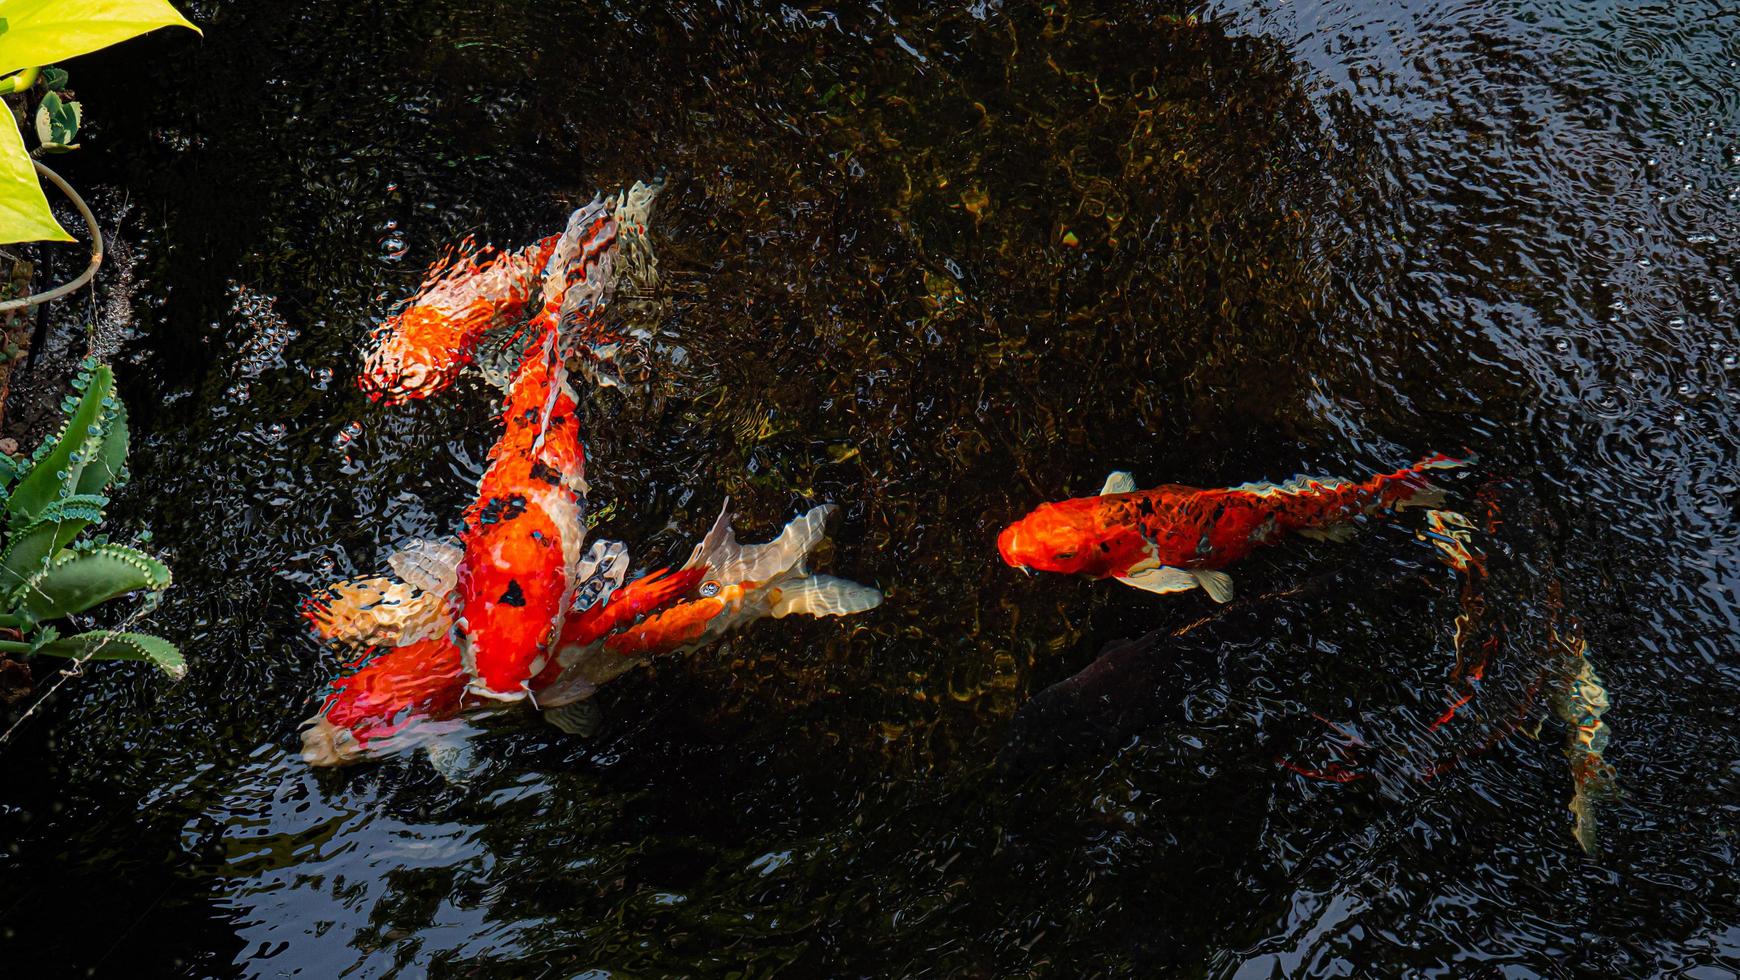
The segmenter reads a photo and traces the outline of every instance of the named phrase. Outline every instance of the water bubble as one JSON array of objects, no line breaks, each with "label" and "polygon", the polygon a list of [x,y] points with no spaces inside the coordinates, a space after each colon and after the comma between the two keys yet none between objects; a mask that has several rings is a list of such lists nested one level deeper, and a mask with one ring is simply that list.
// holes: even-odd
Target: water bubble
[{"label": "water bubble", "polygon": [[336,567],[337,563],[335,558],[330,555],[323,555],[317,560],[316,565],[319,570],[323,573],[331,573]]},{"label": "water bubble", "polygon": [[264,434],[269,441],[275,442],[283,438],[287,432],[287,427],[282,423],[274,422],[269,424],[265,427]]},{"label": "water bubble", "polygon": [[396,262],[404,258],[409,250],[408,242],[400,235],[395,233],[385,236],[381,241],[382,259],[389,262]]},{"label": "water bubble", "polygon": [[333,378],[334,373],[330,367],[320,367],[313,369],[310,373],[314,386],[318,390],[326,390]]},{"label": "water bubble", "polygon": [[1561,338],[1555,341],[1555,349],[1562,353],[1568,352],[1571,346],[1569,340]]}]

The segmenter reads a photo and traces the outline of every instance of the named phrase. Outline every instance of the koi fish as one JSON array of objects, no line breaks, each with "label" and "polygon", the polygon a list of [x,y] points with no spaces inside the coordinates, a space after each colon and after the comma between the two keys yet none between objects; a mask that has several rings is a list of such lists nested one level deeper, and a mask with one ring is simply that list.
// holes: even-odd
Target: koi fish
[{"label": "koi fish", "polygon": [[1427,482],[1427,472],[1464,466],[1468,461],[1437,454],[1412,467],[1357,483],[1339,478],[1299,476],[1280,484],[1261,482],[1211,490],[1173,485],[1138,492],[1129,472],[1112,472],[1098,496],[1046,503],[1000,532],[997,545],[1005,562],[1017,568],[1109,578],[1158,594],[1202,588],[1218,603],[1231,601],[1233,581],[1222,569],[1289,532],[1322,539],[1346,540],[1356,516],[1411,506],[1439,506],[1443,491]]},{"label": "koi fish", "polygon": [[[690,652],[755,619],[763,617],[849,615],[876,607],[883,598],[877,589],[807,571],[808,556],[825,540],[825,525],[835,508],[825,504],[792,521],[773,543],[739,546],[726,509],[680,571],[660,569],[624,585],[627,551],[619,542],[598,541],[576,568],[576,597],[562,628],[556,659],[530,683],[531,697],[552,724],[571,733],[584,727],[578,708],[599,686],[658,655]],[[443,629],[441,633],[380,654],[355,673],[337,682],[304,733],[304,759],[315,765],[338,765],[413,743],[404,733],[418,720],[443,721],[474,705],[500,705],[497,699],[471,700],[463,655]],[[351,597],[369,601],[380,593],[342,583],[324,591],[330,608],[315,624],[323,638],[363,645],[383,631],[410,636],[410,625],[392,620],[395,615],[422,620],[416,601],[388,605],[377,602],[362,611],[345,608]],[[456,577],[463,557],[458,547],[423,542],[388,559],[396,572],[414,581],[390,582],[389,592],[439,596]]]},{"label": "koi fish", "polygon": [[[826,539],[825,526],[837,507],[823,504],[792,520],[773,541],[759,545],[739,545],[732,524],[728,501],[712,528],[675,574],[662,569],[630,584],[590,616],[584,613],[569,620],[556,654],[557,675],[538,689],[538,703],[555,724],[562,725],[561,707],[589,698],[599,686],[656,656],[690,653],[757,619],[801,614],[815,617],[851,615],[878,607],[884,596],[874,587],[808,571],[808,558]],[[657,610],[635,622],[643,607]]]},{"label": "koi fish", "polygon": [[493,450],[475,501],[465,513],[459,540],[464,553],[456,578],[457,638],[473,693],[505,700],[525,697],[530,680],[544,670],[573,596],[573,575],[584,539],[585,455],[579,432],[578,401],[565,367],[569,353],[585,354],[603,333],[597,319],[615,286],[614,266],[623,214],[640,227],[658,189],[639,183],[628,194],[597,200],[573,213],[550,258],[544,281],[542,306],[529,327],[532,337],[509,389],[503,411],[504,431]]},{"label": "koi fish", "polygon": [[522,320],[543,279],[543,273],[561,236],[555,234],[524,248],[508,252],[476,247],[469,238],[431,266],[417,294],[377,332],[374,349],[367,354],[358,384],[371,399],[392,405],[433,395],[451,386],[464,366],[472,361],[483,338],[494,330]]},{"label": "koi fish", "polygon": [[334,683],[320,710],[303,731],[302,759],[314,766],[335,766],[357,761],[369,754],[378,754],[411,746],[423,735],[434,734],[436,723],[456,717],[464,706],[467,684],[458,647],[445,635],[387,649],[358,670]]}]

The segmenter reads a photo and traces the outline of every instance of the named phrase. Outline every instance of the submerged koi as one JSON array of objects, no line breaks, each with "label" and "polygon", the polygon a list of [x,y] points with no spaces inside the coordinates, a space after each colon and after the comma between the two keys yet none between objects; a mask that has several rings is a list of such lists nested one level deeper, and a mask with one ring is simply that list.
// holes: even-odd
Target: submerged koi
[{"label": "submerged koi", "polygon": [[[836,509],[832,504],[819,506],[790,522],[773,541],[760,545],[740,546],[730,523],[729,503],[681,570],[668,574],[662,569],[611,595],[598,613],[571,618],[556,654],[557,677],[538,687],[539,705],[550,710],[590,697],[599,686],[657,655],[689,653],[756,619],[801,614],[818,617],[850,615],[877,607],[883,599],[879,590],[855,582],[808,572],[808,558],[826,539],[825,526]],[[652,613],[637,622],[633,619],[647,611]]]},{"label": "submerged koi", "polygon": [[414,741],[414,730],[426,723],[452,719],[463,709],[467,685],[458,648],[445,635],[386,650],[352,674],[335,681],[319,712],[303,731],[302,759],[315,766],[343,765],[371,754],[402,748]]},{"label": "submerged koi", "polygon": [[1217,602],[1228,602],[1234,593],[1231,576],[1220,570],[1289,532],[1342,541],[1353,531],[1350,522],[1359,515],[1411,506],[1438,506],[1443,492],[1426,481],[1428,471],[1462,467],[1468,462],[1437,454],[1412,467],[1357,483],[1338,478],[1299,476],[1280,484],[1261,482],[1211,490],[1172,485],[1137,492],[1130,473],[1113,472],[1098,496],[1044,504],[1000,533],[997,546],[1006,563],[1017,568],[1116,579],[1134,587],[1160,594],[1201,587]]},{"label": "submerged koi", "polygon": [[[825,504],[792,521],[774,541],[761,545],[738,545],[726,510],[680,571],[661,569],[621,586],[627,551],[618,543],[597,542],[573,574],[577,583],[602,585],[595,595],[580,587],[561,631],[557,655],[529,684],[532,699],[559,728],[575,731],[572,708],[592,695],[597,687],[657,655],[693,651],[744,624],[763,617],[849,615],[881,604],[879,590],[841,579],[808,573],[807,559],[825,540],[825,525],[835,508]],[[499,704],[499,700],[467,703],[469,676],[458,646],[444,633],[381,653],[353,675],[338,681],[305,732],[303,757],[314,765],[341,765],[402,744],[397,736],[418,719],[446,720],[467,706]],[[331,609],[315,623],[321,637],[361,645],[384,632],[407,636],[412,619],[421,629],[430,626],[417,603],[379,604],[373,578],[369,590],[341,583],[324,591]],[[457,575],[463,555],[451,545],[424,543],[392,556],[390,564],[409,581],[392,585],[415,595],[435,595]],[[346,604],[357,596],[369,604],[363,615]]]},{"label": "submerged koi", "polygon": [[625,213],[638,228],[649,210],[657,189],[640,183],[628,193],[608,200],[598,199],[574,212],[550,256],[539,311],[528,328],[532,337],[509,389],[503,412],[504,431],[494,449],[474,503],[466,510],[459,540],[464,553],[457,573],[457,640],[474,693],[501,700],[524,697],[531,679],[544,671],[573,596],[574,575],[583,542],[584,451],[579,433],[578,402],[565,366],[570,353],[586,354],[604,333],[597,317],[614,289],[618,234]]},{"label": "submerged koi", "polygon": [[431,396],[451,386],[462,368],[472,360],[482,339],[493,330],[522,320],[542,281],[542,274],[561,236],[554,235],[519,250],[504,252],[487,247],[476,248],[469,238],[433,264],[417,294],[377,332],[374,349],[367,355],[357,383],[370,398],[390,405]]}]

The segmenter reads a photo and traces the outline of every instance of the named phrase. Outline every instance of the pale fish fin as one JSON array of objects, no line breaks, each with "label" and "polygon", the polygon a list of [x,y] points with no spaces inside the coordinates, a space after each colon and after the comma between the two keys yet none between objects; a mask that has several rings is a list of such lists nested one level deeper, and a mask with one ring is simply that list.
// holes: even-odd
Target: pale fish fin
[{"label": "pale fish fin", "polygon": [[1423,507],[1433,509],[1443,509],[1447,503],[1447,493],[1443,488],[1431,483],[1422,483],[1410,491],[1408,495],[1397,501],[1395,506],[1398,510],[1413,507]]},{"label": "pale fish fin", "polygon": [[729,498],[725,498],[719,515],[710,530],[695,547],[683,569],[705,565],[713,570],[736,559],[739,549],[731,524],[732,514]]},{"label": "pale fish fin", "polygon": [[877,589],[844,579],[823,575],[816,575],[779,585],[776,590],[777,596],[771,606],[771,615],[776,618],[797,614],[819,617],[849,615],[873,609],[881,604],[884,595]]},{"label": "pale fish fin", "polygon": [[1114,471],[1108,475],[1100,492],[1100,496],[1129,493],[1136,491],[1136,485],[1132,474],[1126,471]]},{"label": "pale fish fin", "polygon": [[1198,587],[1199,581],[1189,572],[1172,566],[1159,566],[1117,578],[1117,580],[1133,587],[1158,594],[1162,594],[1185,591]]},{"label": "pale fish fin", "polygon": [[534,334],[521,323],[511,323],[506,327],[492,331],[481,338],[473,361],[487,383],[504,393],[509,388]]},{"label": "pale fish fin", "polygon": [[443,594],[451,591],[456,585],[458,567],[463,557],[463,549],[450,539],[429,539],[415,541],[405,546],[388,557],[387,564],[402,581],[422,591]]},{"label": "pale fish fin", "polygon": [[563,732],[583,738],[591,738],[602,726],[603,716],[602,710],[596,702],[589,700],[577,700],[559,707],[547,708],[542,712],[543,718],[552,726]]},{"label": "pale fish fin", "polygon": [[442,738],[425,746],[425,754],[431,766],[442,779],[451,786],[464,787],[475,776],[477,768],[476,757],[469,738],[455,732],[451,737]]},{"label": "pale fish fin", "polygon": [[632,291],[631,295],[645,296],[657,286],[659,278],[657,258],[653,251],[646,227],[650,221],[655,199],[664,186],[663,178],[656,178],[650,182],[638,181],[623,193],[615,210],[619,224],[618,239],[623,268],[622,272]]},{"label": "pale fish fin", "polygon": [[574,596],[571,606],[571,612],[579,612],[608,601],[615,590],[621,587],[628,571],[629,557],[626,545],[620,542],[607,540],[595,540],[589,551],[576,566],[574,574]]},{"label": "pale fish fin", "polygon": [[1355,525],[1345,522],[1318,527],[1308,528],[1298,531],[1299,535],[1308,539],[1340,543],[1351,541],[1356,535]]},{"label": "pale fish fin", "polygon": [[1279,483],[1264,481],[1250,482],[1231,487],[1230,490],[1250,493],[1262,497],[1268,497],[1284,495],[1307,495],[1322,492],[1342,489],[1353,485],[1350,481],[1337,477],[1300,474]]},{"label": "pale fish fin", "polygon": [[766,582],[788,571],[800,575],[807,573],[806,560],[826,537],[826,526],[837,507],[831,504],[823,504],[790,521],[774,540],[761,545],[741,548],[738,564],[725,571],[714,565],[715,574],[731,581]]},{"label": "pale fish fin", "polygon": [[1602,717],[1610,707],[1610,696],[1587,656],[1587,644],[1583,637],[1574,633],[1561,636],[1556,630],[1551,635],[1561,674],[1562,688],[1552,692],[1551,702],[1555,712],[1568,726],[1566,754],[1572,768],[1573,796],[1568,806],[1574,815],[1573,836],[1586,853],[1599,856],[1597,811],[1602,803],[1617,795],[1615,768],[1602,759],[1612,733]]},{"label": "pale fish fin", "polygon": [[1229,574],[1218,570],[1198,569],[1191,572],[1197,582],[1216,603],[1227,603],[1234,597],[1233,580]]}]

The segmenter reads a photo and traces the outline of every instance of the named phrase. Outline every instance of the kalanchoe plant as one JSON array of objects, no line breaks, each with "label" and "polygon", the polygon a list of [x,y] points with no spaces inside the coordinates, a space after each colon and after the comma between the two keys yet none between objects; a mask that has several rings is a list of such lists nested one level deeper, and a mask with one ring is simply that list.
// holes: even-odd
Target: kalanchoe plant
[{"label": "kalanchoe plant", "polygon": [[132,548],[80,536],[103,519],[109,489],[124,480],[128,441],[127,417],[109,367],[87,359],[73,384],[77,392],[62,404],[67,417],[59,433],[44,440],[27,461],[0,455],[0,514],[4,521],[0,551],[0,630],[17,639],[0,639],[0,653],[92,660],[146,660],[179,678],[185,673],[185,661],[176,646],[154,635],[99,629],[65,636],[53,623],[129,593],[147,592],[152,600],[171,584],[171,575],[161,561]]}]

